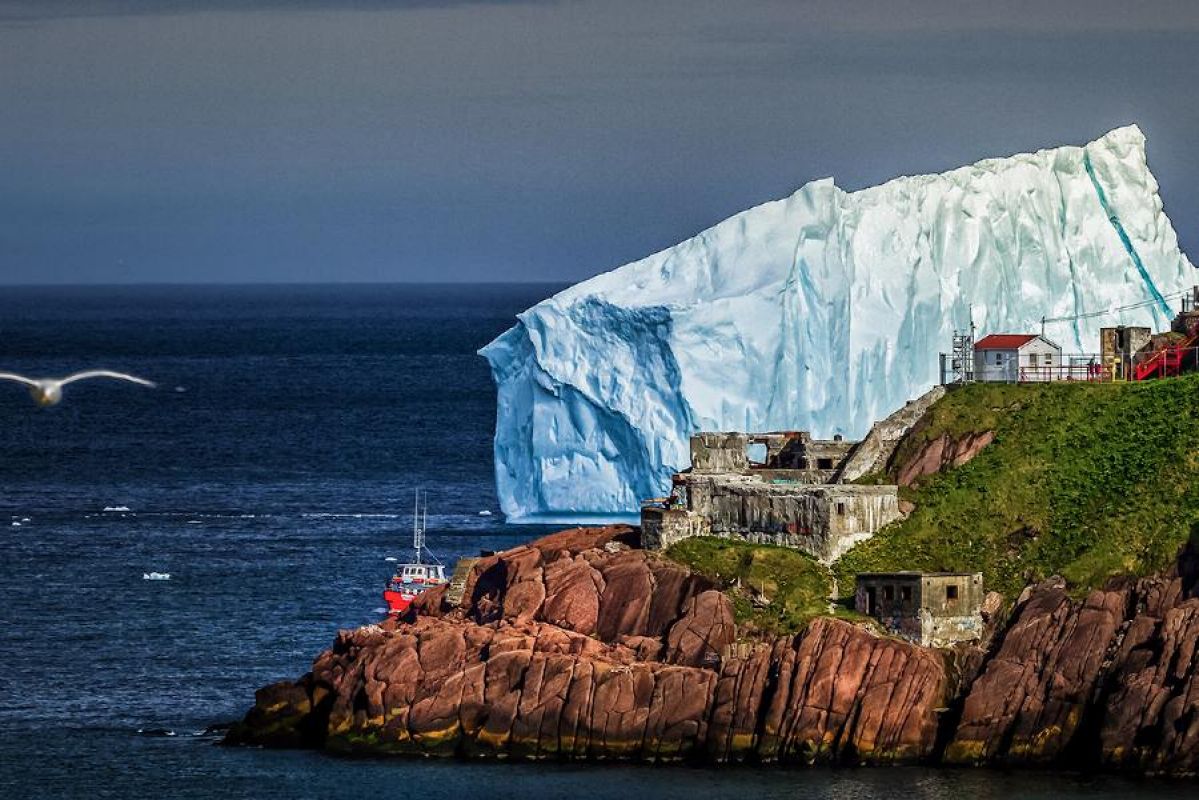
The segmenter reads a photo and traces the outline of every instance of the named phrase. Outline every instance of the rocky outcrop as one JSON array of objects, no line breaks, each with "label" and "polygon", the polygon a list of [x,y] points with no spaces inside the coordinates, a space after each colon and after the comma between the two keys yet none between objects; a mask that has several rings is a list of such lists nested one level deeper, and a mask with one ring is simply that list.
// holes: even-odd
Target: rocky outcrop
[{"label": "rocky outcrop", "polygon": [[1081,602],[1070,601],[1062,582],[1038,587],[1007,631],[1002,646],[970,690],[956,734],[945,755],[952,762],[1003,762],[1044,763],[1059,759],[1078,730],[1099,677],[1110,643],[1122,621],[1126,599],[1121,592],[1094,592]]},{"label": "rocky outcrop", "polygon": [[923,477],[938,473],[948,468],[961,466],[969,462],[994,440],[994,431],[980,431],[953,438],[946,433],[928,441],[912,456],[900,459],[890,465],[889,471],[896,476],[896,482],[902,486],[911,486]]},{"label": "rocky outcrop", "polygon": [[1154,774],[1199,775],[1199,670],[1195,649],[1199,638],[1199,598],[1195,598],[1196,559],[1188,550],[1172,573],[1092,592],[1082,599],[1072,599],[1059,579],[1027,590],[999,646],[965,699],[960,720],[944,759],[954,763],[1059,764],[1087,765]]},{"label": "rocky outcrop", "polygon": [[336,752],[451,754],[532,758],[671,760],[888,763],[929,758],[937,744],[938,710],[946,700],[946,669],[938,653],[876,635],[843,621],[821,618],[800,635],[739,643],[731,601],[707,581],[656,554],[632,548],[634,531],[617,527],[568,531],[478,561],[457,606],[449,606],[441,589],[422,596],[417,618],[343,631],[303,678],[262,689],[246,719],[229,733],[229,743],[316,747]]},{"label": "rocky outcrop", "polygon": [[424,754],[535,758],[781,763],[931,763],[1068,766],[1178,775],[1199,775],[1199,605],[1196,558],[1187,552],[1169,575],[1126,582],[1076,598],[1059,578],[1028,588],[1007,615],[994,594],[984,602],[995,631],[988,651],[960,646],[951,652],[922,648],[834,618],[818,618],[798,635],[747,639],[738,633],[731,600],[704,579],[654,553],[638,549],[632,528],[569,530],[477,562],[458,604],[449,604],[442,589],[423,594],[418,617],[343,631],[303,678],[260,689],[250,713],[228,733],[229,743],[321,748],[334,752]]}]

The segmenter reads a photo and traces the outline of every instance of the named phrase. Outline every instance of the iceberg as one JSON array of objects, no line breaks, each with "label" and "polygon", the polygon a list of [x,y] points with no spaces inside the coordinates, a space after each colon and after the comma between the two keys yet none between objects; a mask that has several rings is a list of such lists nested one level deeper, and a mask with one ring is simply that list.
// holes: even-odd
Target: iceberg
[{"label": "iceberg", "polygon": [[948,349],[953,332],[974,323],[979,332],[1039,332],[1046,317],[1045,333],[1067,352],[1096,352],[1098,327],[1111,324],[1168,325],[1174,300],[1194,282],[1191,263],[1181,251],[1146,162],[1145,139],[1138,127],[1128,125],[1089,143],[988,160],[939,174],[898,178],[877,186],[848,193],[826,178],[809,182],[790,196],[742,212],[669,249],[579,283],[519,314],[513,327],[479,351],[489,361],[499,396],[494,452],[500,506],[510,521],[633,513],[642,499],[666,492],[671,474],[689,465],[688,436],[698,430],[809,430],[818,436],[861,437],[873,423],[939,380],[939,353]]}]

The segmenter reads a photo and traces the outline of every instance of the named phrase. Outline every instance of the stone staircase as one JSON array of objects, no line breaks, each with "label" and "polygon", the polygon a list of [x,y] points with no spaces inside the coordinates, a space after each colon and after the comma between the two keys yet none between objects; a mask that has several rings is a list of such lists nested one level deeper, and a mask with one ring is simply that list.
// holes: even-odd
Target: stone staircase
[{"label": "stone staircase", "polygon": [[835,483],[849,483],[866,475],[883,470],[902,438],[927,412],[932,405],[944,395],[946,390],[944,386],[936,386],[917,399],[908,401],[905,405],[881,421],[876,422],[863,440],[857,444],[847,459],[843,462],[834,479]]}]

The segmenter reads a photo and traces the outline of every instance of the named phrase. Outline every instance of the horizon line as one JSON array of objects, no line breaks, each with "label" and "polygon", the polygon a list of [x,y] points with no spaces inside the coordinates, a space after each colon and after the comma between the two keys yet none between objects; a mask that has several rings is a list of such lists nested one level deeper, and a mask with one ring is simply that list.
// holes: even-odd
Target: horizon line
[{"label": "horizon line", "polygon": [[342,286],[348,287],[397,286],[529,286],[563,284],[572,285],[579,281],[559,280],[450,280],[430,281],[420,280],[370,281],[366,280],[320,281],[154,281],[54,282],[0,282],[0,289],[59,288],[133,288],[137,287],[158,288],[248,287],[285,287],[308,286],[319,287]]}]

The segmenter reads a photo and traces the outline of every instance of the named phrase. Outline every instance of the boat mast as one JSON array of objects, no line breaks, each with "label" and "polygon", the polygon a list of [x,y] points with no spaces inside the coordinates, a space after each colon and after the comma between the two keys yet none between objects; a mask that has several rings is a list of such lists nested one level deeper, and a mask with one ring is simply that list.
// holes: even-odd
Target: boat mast
[{"label": "boat mast", "polygon": [[414,547],[416,554],[416,564],[421,564],[425,535],[425,527],[427,520],[427,496],[424,490],[418,488],[416,492],[413,519]]}]

